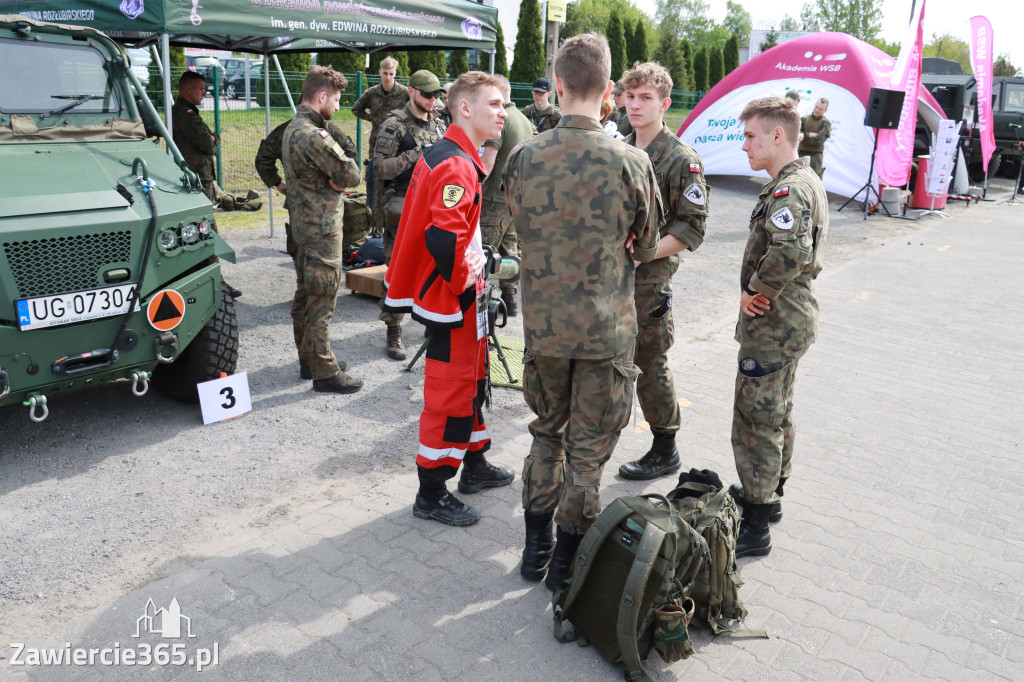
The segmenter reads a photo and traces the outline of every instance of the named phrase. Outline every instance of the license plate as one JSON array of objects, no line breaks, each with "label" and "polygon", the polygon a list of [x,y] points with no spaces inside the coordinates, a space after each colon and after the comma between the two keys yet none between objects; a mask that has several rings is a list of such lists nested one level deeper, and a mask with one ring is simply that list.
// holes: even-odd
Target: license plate
[{"label": "license plate", "polygon": [[15,300],[15,305],[19,328],[23,331],[57,326],[118,315],[127,312],[135,292],[135,282],[121,285],[91,289],[83,291]]}]

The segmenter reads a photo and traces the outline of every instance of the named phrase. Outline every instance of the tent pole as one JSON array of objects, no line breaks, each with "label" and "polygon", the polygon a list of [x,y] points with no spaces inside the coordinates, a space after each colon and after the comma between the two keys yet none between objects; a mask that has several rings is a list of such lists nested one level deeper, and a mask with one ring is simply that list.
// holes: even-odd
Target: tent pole
[{"label": "tent pole", "polygon": [[[269,53],[265,53],[263,70],[264,78],[264,106],[265,112],[266,132],[268,136],[271,130],[270,98],[269,75]],[[273,238],[274,234],[273,203],[273,188],[268,188],[268,195],[270,237]],[[276,55],[275,62],[277,62]]]},{"label": "tent pole", "polygon": [[[165,126],[172,141],[173,139],[173,128],[171,112],[172,107],[170,77],[171,77],[170,68],[171,65],[169,53],[169,36],[166,32],[160,35],[161,50],[163,57],[163,76]],[[170,147],[168,144],[167,153],[171,155]]]},{"label": "tent pole", "polygon": [[493,75],[495,72],[495,61],[496,49],[495,51],[491,51],[490,56],[490,66],[489,73]]},{"label": "tent pole", "polygon": [[273,55],[276,68],[283,84],[288,101],[293,114],[294,115],[296,111],[296,108],[283,72],[276,54]]}]

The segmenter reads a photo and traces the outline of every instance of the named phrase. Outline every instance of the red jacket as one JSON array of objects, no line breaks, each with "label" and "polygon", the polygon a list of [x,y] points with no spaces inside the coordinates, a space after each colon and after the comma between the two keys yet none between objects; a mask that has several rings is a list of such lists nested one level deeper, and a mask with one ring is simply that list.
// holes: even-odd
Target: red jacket
[{"label": "red jacket", "polygon": [[404,202],[391,262],[386,272],[384,310],[388,312],[411,312],[413,318],[425,324],[453,328],[462,326],[464,314],[475,302],[476,287],[463,288],[468,271],[465,254],[478,230],[481,205],[481,183],[485,173],[477,151],[462,130],[452,125],[442,140],[429,147],[417,163]]}]

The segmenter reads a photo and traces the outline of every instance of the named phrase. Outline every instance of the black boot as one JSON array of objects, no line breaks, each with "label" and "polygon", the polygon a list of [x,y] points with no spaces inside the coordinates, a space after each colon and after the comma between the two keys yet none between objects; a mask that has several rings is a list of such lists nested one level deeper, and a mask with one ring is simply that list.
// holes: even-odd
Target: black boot
[{"label": "black boot", "polygon": [[554,512],[540,513],[525,512],[524,516],[526,532],[525,543],[520,571],[523,578],[532,582],[538,582],[544,579],[555,545],[553,536],[552,521]]},{"label": "black boot", "polygon": [[[747,503],[741,484],[735,483],[730,486],[728,491],[735,501],[741,512]],[[783,514],[781,505],[781,501],[771,504],[771,512],[769,516],[769,522],[776,523],[781,521]],[[784,493],[784,485],[788,478],[780,478],[779,483],[776,490],[776,494],[781,498]]]},{"label": "black boot", "polygon": [[502,292],[501,298],[505,305],[508,318],[509,317],[516,317],[518,313],[518,308],[516,299],[514,294],[510,292]]},{"label": "black boot", "polygon": [[654,439],[651,448],[643,457],[620,466],[619,473],[623,478],[634,480],[648,480],[672,473],[680,468],[680,461],[675,442],[675,434],[654,434]]},{"label": "black boot", "polygon": [[508,486],[514,479],[515,475],[513,469],[506,467],[497,467],[487,462],[483,453],[466,453],[458,486],[459,492],[465,494],[475,494],[486,488]]},{"label": "black boot", "polygon": [[452,495],[447,489],[444,483],[425,479],[421,476],[419,490],[417,494],[413,508],[413,515],[418,518],[436,520],[447,525],[456,526],[469,526],[481,520],[479,511],[466,505]]},{"label": "black boot", "polygon": [[340,372],[326,379],[313,379],[313,390],[317,392],[330,392],[342,394],[348,394],[357,392],[363,387],[363,380],[349,375],[344,372]]},{"label": "black boot", "polygon": [[406,353],[402,338],[402,330],[399,325],[387,326],[387,331],[386,352],[389,358],[397,360],[403,360],[407,358]]},{"label": "black boot", "polygon": [[562,583],[572,575],[573,563],[575,555],[583,536],[572,534],[558,527],[557,532],[557,540],[544,582],[547,588],[554,591],[561,587]]},{"label": "black boot", "polygon": [[768,521],[772,506],[771,504],[757,504],[747,503],[744,509],[743,518],[735,548],[735,556],[738,558],[746,556],[765,556],[771,552],[771,542]]}]

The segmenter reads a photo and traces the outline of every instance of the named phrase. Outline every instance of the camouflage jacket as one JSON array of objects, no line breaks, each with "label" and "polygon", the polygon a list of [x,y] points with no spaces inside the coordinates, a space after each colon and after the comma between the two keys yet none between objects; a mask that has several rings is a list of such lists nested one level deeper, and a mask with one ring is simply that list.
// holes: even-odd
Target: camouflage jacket
[{"label": "camouflage jacket", "polygon": [[627,117],[627,113],[625,107],[614,109],[608,118],[606,122],[613,122],[617,126],[623,119]]},{"label": "camouflage jacket", "polygon": [[[831,134],[831,121],[824,115],[818,119],[811,114],[803,117],[801,120],[801,131],[805,136],[799,145],[799,151],[804,152],[823,152],[825,143]],[[808,133],[817,133],[816,137],[812,138],[808,137]]]},{"label": "camouflage jacket", "polygon": [[498,150],[492,169],[483,184],[484,201],[504,203],[504,195],[501,189],[501,175],[508,156],[513,148],[521,142],[533,136],[536,131],[528,119],[511,102],[504,105],[507,114],[500,138],[485,141],[485,146],[490,146]]},{"label": "camouflage jacket", "polygon": [[[653,258],[658,246],[658,227],[663,221],[663,208],[652,163],[646,154],[606,135],[596,119],[570,114],[550,134],[536,136],[518,145],[509,155],[502,176],[506,197],[522,247],[521,279],[526,350],[550,357],[590,359],[610,358],[633,352],[637,330],[634,297],[634,259],[646,262]],[[632,255],[624,247],[631,231],[636,235]]]},{"label": "camouflage jacket", "polygon": [[374,172],[384,183],[386,188],[393,187],[398,195],[405,196],[413,170],[425,147],[438,141],[444,134],[446,129],[434,113],[430,113],[426,121],[417,118],[412,112],[409,103],[397,111],[384,122],[374,148]]},{"label": "camouflage jacket", "polygon": [[371,122],[371,131],[369,137],[369,149],[372,153],[381,125],[395,110],[403,107],[409,100],[408,87],[396,82],[391,91],[387,93],[380,84],[367,89],[352,105],[352,112],[358,118]]},{"label": "camouflage jacket", "polygon": [[[709,192],[703,172],[703,163],[696,151],[680,140],[663,124],[662,130],[644,150],[653,163],[664,208],[666,222],[660,227],[660,236],[671,235],[688,245],[689,251],[695,251],[702,243],[705,235],[709,204]],[[636,281],[647,283],[669,280],[678,268],[680,257],[677,253],[641,265],[636,272]],[[635,147],[635,131],[625,141]]]},{"label": "camouflage jacket", "polygon": [[204,122],[196,106],[178,96],[172,108],[173,140],[191,169],[204,178],[212,178],[214,174],[214,158],[221,140]]},{"label": "camouflage jacket", "polygon": [[290,219],[294,239],[303,246],[305,239],[342,231],[343,194],[330,186],[330,181],[341,187],[356,186],[360,181],[360,172],[356,161],[347,157],[325,128],[325,122],[322,116],[306,105],[299,105],[295,116],[284,131],[282,143],[282,161],[288,193]]},{"label": "camouflage jacket", "polygon": [[539,133],[555,128],[561,119],[562,115],[558,107],[552,104],[542,112],[537,111],[535,104],[531,104],[524,108],[522,112],[531,122]]},{"label": "camouflage jacket", "polygon": [[[282,143],[285,130],[290,122],[290,120],[279,125],[260,143],[254,163],[256,169],[261,179],[267,187],[275,187],[283,182],[282,176],[278,173],[277,162],[281,159],[282,151]],[[349,159],[356,160],[358,156],[356,148],[350,137],[345,134],[331,122],[326,122],[326,129],[338,144]]]},{"label": "camouflage jacket", "polygon": [[826,240],[829,222],[827,198],[821,181],[810,168],[807,158],[800,158],[785,165],[776,177],[764,185],[751,218],[750,231],[741,266],[741,286],[764,295],[771,300],[771,307],[765,315],[752,317],[740,312],[735,339],[744,347],[759,350],[801,350],[810,345],[817,337],[818,307],[812,283],[822,268],[821,254]]}]

